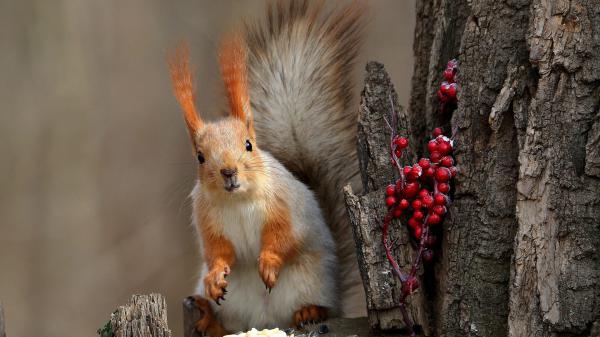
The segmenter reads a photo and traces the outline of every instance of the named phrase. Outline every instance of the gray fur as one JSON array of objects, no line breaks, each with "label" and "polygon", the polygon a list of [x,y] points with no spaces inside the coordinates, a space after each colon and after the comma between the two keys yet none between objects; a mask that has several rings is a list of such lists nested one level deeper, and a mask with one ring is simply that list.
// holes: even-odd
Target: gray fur
[{"label": "gray fur", "polygon": [[353,64],[361,41],[362,22],[361,17],[362,5],[355,3],[333,12],[323,10],[323,3],[311,4],[304,0],[294,1],[280,1],[269,4],[265,21],[246,23],[246,39],[248,46],[248,75],[251,105],[254,115],[258,144],[282,163],[299,179],[308,185],[316,194],[323,212],[336,240],[338,258],[340,262],[340,284],[343,316],[352,317],[366,314],[364,291],[358,270],[354,241],[344,205],[342,187],[352,181],[358,190],[358,166],[356,156],[357,108],[353,106],[352,81]]}]

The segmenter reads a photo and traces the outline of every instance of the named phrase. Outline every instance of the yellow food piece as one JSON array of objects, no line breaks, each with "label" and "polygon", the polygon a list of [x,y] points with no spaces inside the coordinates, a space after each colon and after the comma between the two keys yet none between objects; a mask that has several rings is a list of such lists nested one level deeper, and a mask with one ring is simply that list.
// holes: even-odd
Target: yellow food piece
[{"label": "yellow food piece", "polygon": [[[240,333],[239,334],[227,335],[223,337],[288,337],[284,331],[277,328],[273,329],[266,329],[260,330],[260,331],[254,328],[249,331]],[[293,337],[294,335],[293,334],[289,336],[289,337]]]}]

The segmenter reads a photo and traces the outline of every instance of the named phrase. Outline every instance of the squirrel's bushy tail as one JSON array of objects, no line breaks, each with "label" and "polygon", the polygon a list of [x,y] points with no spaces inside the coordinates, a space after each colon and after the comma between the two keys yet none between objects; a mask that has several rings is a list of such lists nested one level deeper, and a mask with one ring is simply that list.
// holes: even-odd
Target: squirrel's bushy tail
[{"label": "squirrel's bushy tail", "polygon": [[268,6],[266,20],[246,23],[246,42],[248,46],[248,75],[251,105],[253,111],[259,146],[272,154],[315,192],[336,241],[340,265],[340,285],[343,316],[351,317],[366,314],[364,291],[358,270],[354,241],[344,205],[342,187],[358,178],[358,165],[356,154],[357,107],[353,105],[353,85],[352,81],[353,65],[361,40],[363,3],[357,2],[331,12],[323,10],[323,2],[310,3],[304,0],[292,1],[275,1]]}]

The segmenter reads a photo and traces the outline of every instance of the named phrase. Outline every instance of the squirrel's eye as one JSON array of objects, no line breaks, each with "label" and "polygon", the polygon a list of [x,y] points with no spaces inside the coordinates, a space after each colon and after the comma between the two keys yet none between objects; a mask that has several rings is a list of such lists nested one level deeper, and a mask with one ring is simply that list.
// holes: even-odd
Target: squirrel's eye
[{"label": "squirrel's eye", "polygon": [[248,140],[246,140],[245,146],[247,151],[252,151],[252,145],[250,141]]},{"label": "squirrel's eye", "polygon": [[204,155],[200,152],[199,151],[197,155],[198,161],[201,164],[203,164],[205,161]]}]

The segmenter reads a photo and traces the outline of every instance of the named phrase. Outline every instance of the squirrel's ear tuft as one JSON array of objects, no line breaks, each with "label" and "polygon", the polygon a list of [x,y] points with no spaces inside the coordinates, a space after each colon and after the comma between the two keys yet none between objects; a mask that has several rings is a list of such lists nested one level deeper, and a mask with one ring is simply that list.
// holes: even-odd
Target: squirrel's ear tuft
[{"label": "squirrel's ear tuft", "polygon": [[232,116],[240,119],[245,122],[250,132],[254,134],[253,124],[253,120],[248,93],[246,47],[245,40],[240,32],[234,32],[225,38],[222,42],[219,57],[219,61]]},{"label": "squirrel's ear tuft", "polygon": [[190,136],[194,142],[194,135],[203,127],[203,122],[199,116],[196,109],[193,79],[193,75],[189,63],[189,48],[186,42],[182,42],[178,47],[175,52],[168,57],[169,68],[173,86],[174,94],[184,112],[184,116]]}]

